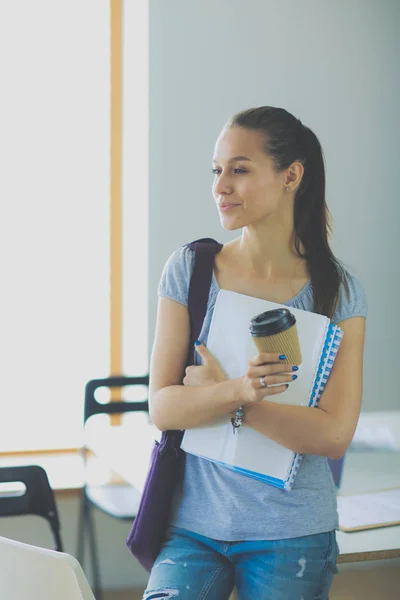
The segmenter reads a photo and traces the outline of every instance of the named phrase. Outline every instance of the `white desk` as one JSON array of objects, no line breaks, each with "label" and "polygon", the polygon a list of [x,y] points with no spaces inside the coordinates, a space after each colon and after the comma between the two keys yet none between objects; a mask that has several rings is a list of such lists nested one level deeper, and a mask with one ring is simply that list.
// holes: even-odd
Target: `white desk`
[{"label": "white desk", "polygon": [[[98,417],[89,421],[87,431],[87,443],[90,449],[112,469],[137,489],[143,490],[149,464],[150,453],[155,439],[160,439],[162,433],[153,426],[149,425],[147,415],[126,415],[123,425],[119,427],[110,427],[107,419],[100,422]],[[368,452],[350,452],[346,454],[340,494],[348,494],[383,489],[400,485],[400,452],[386,452],[382,453]],[[338,530],[337,539],[340,550],[339,563],[356,562],[400,557],[400,526],[345,533]]]},{"label": "white desk", "polygon": [[[356,452],[348,451],[345,457],[343,475],[339,494],[352,494],[377,490],[400,486],[400,452]],[[400,526],[373,529],[355,532],[337,532],[337,541],[339,545],[340,553],[338,562],[356,562],[368,560],[376,560],[400,557]]]}]

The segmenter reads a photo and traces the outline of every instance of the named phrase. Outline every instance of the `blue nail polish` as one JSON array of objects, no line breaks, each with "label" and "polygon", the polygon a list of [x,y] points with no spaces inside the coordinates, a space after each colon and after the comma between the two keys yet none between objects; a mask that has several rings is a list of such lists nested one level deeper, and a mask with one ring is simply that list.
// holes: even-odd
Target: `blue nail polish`
[{"label": "blue nail polish", "polygon": [[286,356],[284,355],[280,355],[279,358],[279,360],[286,360]]},{"label": "blue nail polish", "polygon": [[294,371],[298,371],[299,367],[297,366],[293,366],[292,369]]},{"label": "blue nail polish", "polygon": [[197,340],[193,343],[197,346],[200,345],[201,342],[198,340]]},{"label": "blue nail polish", "polygon": [[292,375],[292,379],[294,380],[297,379],[297,375]]}]

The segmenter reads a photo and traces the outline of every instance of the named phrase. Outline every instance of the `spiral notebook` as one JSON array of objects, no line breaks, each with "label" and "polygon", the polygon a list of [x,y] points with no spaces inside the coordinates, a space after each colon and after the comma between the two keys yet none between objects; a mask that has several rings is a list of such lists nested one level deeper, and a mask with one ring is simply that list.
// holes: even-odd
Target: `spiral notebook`
[{"label": "spiral notebook", "polygon": [[[300,345],[303,361],[297,373],[298,379],[289,384],[288,389],[282,393],[264,398],[276,403],[313,407],[317,406],[330,374],[344,332],[325,316],[225,290],[220,290],[217,297],[209,332],[207,347],[220,363],[229,379],[237,378],[246,374],[249,359],[258,353],[249,332],[249,323],[253,317],[265,311],[280,308],[289,308],[296,318]],[[303,456],[288,449],[244,424],[234,435],[229,415],[209,425],[185,430],[181,446],[185,452],[199,456],[232,470],[290,492]]]}]

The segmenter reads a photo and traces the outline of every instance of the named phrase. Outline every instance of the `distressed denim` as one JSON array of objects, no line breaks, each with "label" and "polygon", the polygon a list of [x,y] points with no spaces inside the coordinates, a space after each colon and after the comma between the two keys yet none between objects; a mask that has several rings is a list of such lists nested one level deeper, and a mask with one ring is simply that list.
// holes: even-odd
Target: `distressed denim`
[{"label": "distressed denim", "polygon": [[327,600],[333,576],[337,572],[336,561],[338,552],[335,531],[288,539],[263,541],[240,541],[232,542],[218,541],[181,528],[170,526],[167,530],[162,547],[151,572],[143,600],[177,599],[182,600],[228,600],[234,586],[236,586],[239,600]]}]

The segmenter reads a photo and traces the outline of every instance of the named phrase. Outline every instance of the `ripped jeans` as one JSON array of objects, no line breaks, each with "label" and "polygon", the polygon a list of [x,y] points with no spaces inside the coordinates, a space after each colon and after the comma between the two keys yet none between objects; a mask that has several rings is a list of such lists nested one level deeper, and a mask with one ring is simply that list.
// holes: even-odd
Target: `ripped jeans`
[{"label": "ripped jeans", "polygon": [[335,531],[288,539],[267,541],[249,541],[227,542],[214,540],[185,529],[170,526],[167,530],[164,542],[151,572],[143,600],[228,600],[235,585],[239,600],[327,600],[333,576],[337,572],[336,561],[338,550]]}]

